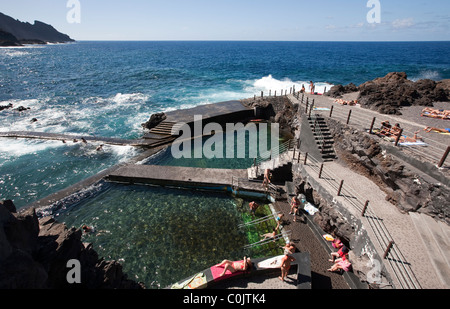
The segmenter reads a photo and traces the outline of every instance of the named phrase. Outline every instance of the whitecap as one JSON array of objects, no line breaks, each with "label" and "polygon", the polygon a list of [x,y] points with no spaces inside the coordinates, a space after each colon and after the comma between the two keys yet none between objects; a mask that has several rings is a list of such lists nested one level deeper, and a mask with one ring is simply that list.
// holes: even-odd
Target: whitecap
[{"label": "whitecap", "polygon": [[[286,92],[290,92],[291,88],[295,88],[296,91],[298,91],[304,86],[307,92],[311,90],[309,89],[310,81],[293,81],[289,78],[285,78],[281,80],[276,79],[272,75],[268,75],[256,80],[246,82],[247,85],[246,90],[248,92],[252,92],[255,94],[259,95],[262,90],[268,96],[269,90],[273,96],[277,90],[277,94],[281,94],[281,91]],[[333,85],[326,82],[315,82],[315,92],[319,93],[323,93],[327,89],[329,90]]]},{"label": "whitecap", "polygon": [[427,79],[438,81],[442,79],[442,77],[438,71],[432,70],[422,70],[418,75],[411,78],[410,79],[410,80],[415,82],[420,80]]},{"label": "whitecap", "polygon": [[5,160],[11,158],[11,156],[15,157],[19,157],[24,155],[36,153],[44,151],[51,148],[56,148],[64,145],[59,141],[40,141],[34,140],[18,139],[0,138],[0,158],[5,159]]}]

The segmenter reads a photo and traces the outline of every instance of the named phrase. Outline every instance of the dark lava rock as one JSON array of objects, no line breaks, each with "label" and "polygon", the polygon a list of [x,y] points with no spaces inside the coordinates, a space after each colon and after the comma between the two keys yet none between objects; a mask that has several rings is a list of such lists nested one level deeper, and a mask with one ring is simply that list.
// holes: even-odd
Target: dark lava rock
[{"label": "dark lava rock", "polygon": [[148,122],[142,123],[142,127],[145,129],[151,130],[153,128],[157,126],[167,118],[168,117],[164,114],[166,113],[159,113],[151,115],[151,116]]},{"label": "dark lava rock", "polygon": [[[82,235],[81,230],[73,228],[69,229],[64,225],[49,217],[38,219],[35,210],[31,208],[19,213],[14,213],[15,208],[9,201],[0,203],[0,289],[46,289],[50,288],[61,289],[83,288],[90,289],[140,289],[145,288],[142,284],[129,280],[123,272],[121,264],[114,261],[107,261],[98,258],[97,253],[93,250],[92,245],[83,243],[81,239]],[[81,268],[80,270],[81,284],[70,284],[66,277],[70,269],[66,264],[73,259],[79,260]]]}]

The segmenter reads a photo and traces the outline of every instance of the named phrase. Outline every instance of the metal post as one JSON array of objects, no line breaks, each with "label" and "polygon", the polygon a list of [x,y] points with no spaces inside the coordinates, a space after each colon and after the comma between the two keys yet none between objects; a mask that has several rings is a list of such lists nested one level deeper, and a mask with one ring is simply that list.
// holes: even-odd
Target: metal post
[{"label": "metal post", "polygon": [[295,159],[296,149],[294,146],[293,152],[293,156],[292,160],[294,160]]},{"label": "metal post", "polygon": [[403,129],[401,129],[396,138],[395,145],[396,146],[398,146],[399,142],[403,132]]},{"label": "metal post", "polygon": [[450,146],[448,146],[446,151],[443,156],[439,164],[438,165],[439,169],[440,168],[444,165],[445,161],[447,158],[450,152]]},{"label": "metal post", "polygon": [[331,106],[330,115],[329,113],[329,118],[333,117],[332,116],[333,110],[334,110],[334,106]]},{"label": "metal post", "polygon": [[269,98],[271,95],[271,90],[269,90]]},{"label": "metal post", "polygon": [[369,200],[367,200],[361,214],[362,217],[365,217],[365,213],[367,209],[369,204]]},{"label": "metal post", "polygon": [[352,110],[350,110],[349,113],[346,124],[349,125],[350,120],[352,112]]},{"label": "metal post", "polygon": [[372,134],[373,128],[376,121],[376,117],[374,117],[369,130],[369,134]]},{"label": "metal post", "polygon": [[390,242],[384,254],[383,259],[386,259],[390,252],[392,248],[395,243],[394,241],[390,241]]},{"label": "metal post", "polygon": [[308,113],[309,101],[308,97],[306,100],[306,109],[305,113]]},{"label": "metal post", "polygon": [[319,175],[319,179],[321,179],[324,166],[324,164],[322,163],[320,168]]},{"label": "metal post", "polygon": [[304,165],[308,164],[307,163],[308,155],[308,153],[305,153]]},{"label": "metal post", "polygon": [[344,180],[342,180],[339,187],[337,195],[340,196],[341,194],[344,182]]},{"label": "metal post", "polygon": [[264,94],[263,96],[263,91],[261,91],[261,98],[263,98]]}]

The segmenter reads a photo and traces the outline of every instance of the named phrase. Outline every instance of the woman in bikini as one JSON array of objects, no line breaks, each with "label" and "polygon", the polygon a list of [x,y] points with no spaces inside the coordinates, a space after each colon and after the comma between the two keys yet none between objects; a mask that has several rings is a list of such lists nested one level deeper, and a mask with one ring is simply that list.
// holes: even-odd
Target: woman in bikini
[{"label": "woman in bikini", "polygon": [[220,267],[224,267],[224,271],[218,276],[222,277],[226,272],[228,270],[232,273],[234,273],[238,271],[245,271],[253,266],[250,258],[244,257],[244,260],[235,262],[229,260],[225,260],[221,262],[221,263],[216,266]]}]

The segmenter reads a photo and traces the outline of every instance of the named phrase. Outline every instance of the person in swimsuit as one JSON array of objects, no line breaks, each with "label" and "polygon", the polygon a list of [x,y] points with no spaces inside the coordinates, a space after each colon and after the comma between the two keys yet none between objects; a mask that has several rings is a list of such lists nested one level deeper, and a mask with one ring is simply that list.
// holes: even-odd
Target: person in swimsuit
[{"label": "person in swimsuit", "polygon": [[450,128],[441,129],[439,128],[431,127],[427,127],[423,130],[425,131],[429,133],[429,132],[434,131],[441,133],[450,133]]},{"label": "person in swimsuit", "polygon": [[218,276],[222,277],[226,272],[228,270],[232,273],[234,273],[238,271],[245,271],[250,268],[252,267],[251,259],[244,256],[244,260],[235,262],[229,260],[225,260],[221,262],[221,263],[216,266],[220,267],[224,267],[224,271]]},{"label": "person in swimsuit", "polygon": [[333,266],[326,270],[332,272],[342,270],[346,272],[350,271],[351,269],[352,264],[351,263],[348,259],[348,255],[345,255],[341,258],[336,260]]},{"label": "person in swimsuit", "polygon": [[329,261],[334,263],[337,257],[338,258],[342,258],[346,255],[348,254],[349,250],[345,245],[341,245],[343,246],[336,252],[331,253],[332,260],[331,258]]},{"label": "person in swimsuit", "polygon": [[296,259],[291,256],[286,252],[285,253],[285,254],[281,261],[281,276],[278,278],[282,281],[284,281],[288,274],[291,267],[291,263],[295,261]]},{"label": "person in swimsuit", "polygon": [[252,215],[255,215],[256,211],[259,207],[259,203],[258,205],[255,201],[253,201],[249,203],[250,211]]},{"label": "person in swimsuit", "polygon": [[278,230],[279,230],[280,226],[282,223],[282,221],[284,216],[281,212],[276,218],[277,225],[275,229]]},{"label": "person in swimsuit", "polygon": [[268,184],[272,181],[270,181],[271,174],[269,169],[266,169],[264,173],[264,177],[263,186],[267,188]]},{"label": "person in swimsuit", "polygon": [[300,205],[300,202],[296,195],[294,196],[291,201],[291,206],[290,213],[288,214],[293,214],[294,218],[293,221],[296,222],[296,216],[298,212],[298,209]]}]

